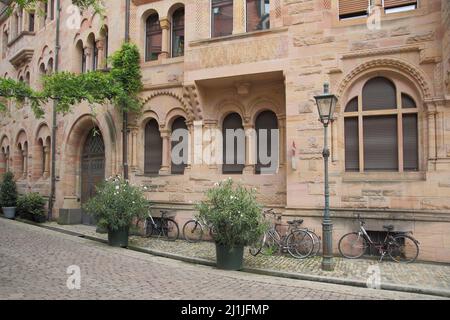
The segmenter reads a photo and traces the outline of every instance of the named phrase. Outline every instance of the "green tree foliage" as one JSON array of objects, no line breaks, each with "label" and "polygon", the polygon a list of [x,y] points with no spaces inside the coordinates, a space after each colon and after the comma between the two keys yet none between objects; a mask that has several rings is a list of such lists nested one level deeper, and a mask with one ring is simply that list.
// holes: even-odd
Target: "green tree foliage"
[{"label": "green tree foliage", "polygon": [[[50,0],[12,0],[9,7],[9,13],[12,13],[13,6],[14,4],[25,10],[33,10],[40,13],[40,4],[45,4]],[[85,9],[91,8],[97,13],[103,16],[104,11],[104,7],[101,0],[72,0],[72,3],[77,6],[82,10],[87,10]]]},{"label": "green tree foliage", "polygon": [[[138,112],[143,105],[138,95],[142,89],[142,79],[139,50],[136,45],[127,42],[111,57],[112,63],[112,70],[95,71],[79,74],[68,72],[61,72],[43,77],[43,91],[34,90],[24,83],[10,79],[0,79],[0,96],[5,98],[23,102],[28,100],[37,119],[44,115],[43,105],[50,100],[57,100],[57,113],[67,113],[73,105],[86,101],[92,105],[110,103],[114,105],[121,111],[131,111]],[[6,111],[6,105],[0,101],[0,111]]]}]

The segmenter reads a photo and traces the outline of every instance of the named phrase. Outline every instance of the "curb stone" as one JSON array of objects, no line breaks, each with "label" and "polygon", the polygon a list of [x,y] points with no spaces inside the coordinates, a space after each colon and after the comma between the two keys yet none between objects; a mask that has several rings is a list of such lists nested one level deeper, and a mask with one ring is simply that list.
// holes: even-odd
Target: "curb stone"
[{"label": "curb stone", "polygon": [[[299,273],[294,273],[274,270],[244,267],[241,271],[242,272],[293,279],[333,284],[367,288],[366,282],[358,280],[305,274]],[[384,290],[394,291],[437,296],[450,298],[450,290],[430,288],[397,284],[384,283],[380,283],[380,289]],[[215,267],[217,263],[204,259],[184,256],[177,254],[169,253],[130,245],[124,250],[129,250],[152,255],[181,261],[189,263]],[[15,219],[15,221],[31,225],[45,229],[69,235],[107,244],[107,240],[60,228],[42,225],[34,222],[21,219]],[[0,216],[0,218],[7,219],[1,216]]]}]

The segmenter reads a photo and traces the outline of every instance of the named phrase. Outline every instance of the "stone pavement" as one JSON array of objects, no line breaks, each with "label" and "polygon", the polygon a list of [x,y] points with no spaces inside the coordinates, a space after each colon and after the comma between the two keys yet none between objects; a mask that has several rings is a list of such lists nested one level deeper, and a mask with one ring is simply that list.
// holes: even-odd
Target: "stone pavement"
[{"label": "stone pavement", "polygon": [[[0,219],[0,299],[185,299],[193,300],[204,299],[227,299],[231,300],[276,299],[290,300],[301,299],[437,299],[437,297],[406,293],[377,290],[257,275],[248,273],[223,271],[211,267],[189,264],[175,260],[158,257],[129,250],[109,247],[105,244],[10,220]],[[73,265],[79,266],[81,273],[81,288],[77,290],[69,290],[66,285],[68,277],[67,268]]]},{"label": "stone pavement", "polygon": [[[382,283],[397,286],[410,286],[434,290],[443,290],[450,295],[450,265],[425,263],[401,264],[385,260],[379,264],[377,260],[369,259],[361,259],[353,260],[335,257],[336,267],[334,272],[321,271],[321,258],[317,257],[300,260],[292,258],[288,255],[275,255],[269,256],[260,254],[256,257],[251,256],[246,249],[244,265],[248,268],[289,273],[316,277],[331,278],[348,281],[366,282],[369,276],[369,268],[379,267]],[[215,245],[210,242],[204,242],[193,244],[180,240],[173,242],[160,239],[133,236],[129,238],[131,245],[154,251],[215,262]],[[98,238],[107,239],[105,234],[96,233],[94,227],[80,225],[76,226],[62,226],[55,223],[47,223],[46,226],[68,230]]]}]

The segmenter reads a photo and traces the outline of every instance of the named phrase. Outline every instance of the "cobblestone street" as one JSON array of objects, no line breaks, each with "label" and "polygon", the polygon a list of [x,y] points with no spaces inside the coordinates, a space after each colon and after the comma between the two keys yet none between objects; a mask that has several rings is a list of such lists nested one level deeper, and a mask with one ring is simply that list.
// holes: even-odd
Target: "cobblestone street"
[{"label": "cobblestone street", "polygon": [[[246,267],[267,270],[271,270],[317,276],[322,276],[359,281],[367,281],[369,267],[376,265],[380,268],[381,281],[384,283],[446,290],[450,290],[450,265],[424,263],[416,262],[412,264],[400,264],[391,261],[387,258],[381,263],[373,259],[360,259],[352,260],[335,257],[336,266],[334,272],[326,272],[321,269],[321,257],[310,258],[303,260],[294,259],[287,254],[283,255],[259,255],[253,258],[246,249],[244,263]],[[215,248],[213,243],[209,242],[191,243],[181,240],[174,242],[153,238],[144,238],[135,236],[130,238],[130,243],[136,246],[160,252],[164,252],[211,261],[215,261]],[[71,226],[62,226],[55,223],[45,224],[55,228],[69,230],[99,238],[106,239],[106,235],[97,233],[94,227],[81,225]]]},{"label": "cobblestone street", "polygon": [[[239,272],[225,272],[209,267],[194,265],[122,249],[115,249],[103,244],[12,221],[0,219],[0,299],[437,299],[436,297],[387,291],[383,291],[255,275]],[[65,284],[68,278],[67,269],[71,264],[81,267],[81,290],[69,290]]]}]

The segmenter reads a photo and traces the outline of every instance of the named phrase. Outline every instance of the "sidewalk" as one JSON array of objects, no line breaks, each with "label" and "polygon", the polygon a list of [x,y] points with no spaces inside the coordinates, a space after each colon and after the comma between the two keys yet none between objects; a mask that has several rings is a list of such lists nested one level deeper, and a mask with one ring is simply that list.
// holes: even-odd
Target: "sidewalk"
[{"label": "sidewalk", "polygon": [[[270,256],[260,255],[253,257],[246,250],[244,260],[244,271],[282,277],[316,281],[365,287],[370,274],[369,267],[376,265],[381,272],[381,289],[429,294],[450,297],[450,265],[423,263],[403,264],[387,261],[380,263],[376,260],[366,259],[351,260],[335,257],[336,266],[334,272],[326,272],[321,270],[321,257],[316,257],[303,260],[294,259],[287,255],[274,255]],[[215,244],[210,242],[204,242],[193,244],[180,240],[174,242],[149,238],[130,236],[130,249],[198,264],[215,265]],[[106,241],[108,235],[96,233],[95,227],[81,225],[65,226],[52,222],[39,225],[56,231],[67,232],[77,236],[83,236],[93,240]]]}]

